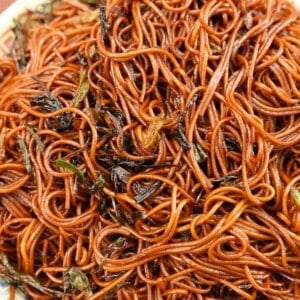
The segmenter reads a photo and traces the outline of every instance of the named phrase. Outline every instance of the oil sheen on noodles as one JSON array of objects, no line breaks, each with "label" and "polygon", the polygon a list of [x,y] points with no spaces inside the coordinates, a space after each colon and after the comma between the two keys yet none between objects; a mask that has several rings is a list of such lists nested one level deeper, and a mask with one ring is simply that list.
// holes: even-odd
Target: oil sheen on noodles
[{"label": "oil sheen on noodles", "polygon": [[[300,49],[300,19],[292,5],[282,0],[184,0],[80,1],[64,0],[27,14],[16,21],[15,39],[9,55],[0,61],[0,267],[7,280],[23,289],[33,299],[188,299],[300,299]],[[11,299],[15,292],[12,286]]]}]

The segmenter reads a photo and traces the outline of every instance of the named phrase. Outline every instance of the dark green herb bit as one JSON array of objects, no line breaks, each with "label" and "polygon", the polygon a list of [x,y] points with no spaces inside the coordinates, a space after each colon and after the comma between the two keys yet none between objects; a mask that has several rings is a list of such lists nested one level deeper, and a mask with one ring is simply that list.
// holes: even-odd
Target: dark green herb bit
[{"label": "dark green herb bit", "polygon": [[26,170],[28,174],[31,174],[33,170],[31,164],[30,160],[30,156],[26,145],[24,140],[22,138],[18,138],[17,141],[21,151],[22,152],[23,160],[25,167]]},{"label": "dark green herb bit", "polygon": [[89,84],[87,76],[87,71],[85,68],[80,74],[80,78],[78,90],[76,92],[75,96],[73,100],[72,106],[74,107],[78,107],[78,106],[84,99],[88,93],[89,89]]},{"label": "dark green herb bit", "polygon": [[87,65],[87,62],[85,57],[78,51],[77,50],[76,55],[77,59],[80,65],[85,66]]},{"label": "dark green herb bit", "polygon": [[84,293],[87,297],[89,297],[93,295],[92,290],[87,275],[77,268],[73,267],[65,272],[64,273],[63,278],[64,276],[64,291],[72,290],[74,289]]},{"label": "dark green herb bit", "polygon": [[292,195],[295,202],[299,207],[300,205],[300,191],[297,189],[293,189],[292,191]]},{"label": "dark green herb bit", "polygon": [[79,170],[76,166],[69,162],[65,160],[61,159],[57,159],[56,161],[56,165],[59,167],[62,167],[67,169],[73,172],[78,178],[81,183],[86,184],[87,181],[83,172]]}]

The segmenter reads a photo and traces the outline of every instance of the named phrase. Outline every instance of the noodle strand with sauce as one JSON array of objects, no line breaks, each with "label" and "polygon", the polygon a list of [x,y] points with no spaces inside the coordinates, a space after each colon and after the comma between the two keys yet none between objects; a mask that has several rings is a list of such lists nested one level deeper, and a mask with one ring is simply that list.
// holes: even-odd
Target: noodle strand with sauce
[{"label": "noodle strand with sauce", "polygon": [[300,55],[299,48],[300,18],[291,4],[283,0],[264,0],[184,1],[154,0],[110,1],[88,4],[74,0],[62,0],[51,4],[51,15],[44,12],[29,12],[21,18],[15,30],[17,37],[9,54],[0,60],[0,268],[12,284],[21,284],[26,293],[34,299],[274,299],[300,299],[300,175],[299,170],[300,114]]}]

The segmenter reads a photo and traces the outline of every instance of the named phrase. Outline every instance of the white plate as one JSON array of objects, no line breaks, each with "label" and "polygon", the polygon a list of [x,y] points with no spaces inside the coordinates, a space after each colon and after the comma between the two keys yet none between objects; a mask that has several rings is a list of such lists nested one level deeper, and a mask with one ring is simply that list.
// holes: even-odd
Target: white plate
[{"label": "white plate", "polygon": [[9,49],[14,39],[14,35],[11,30],[13,26],[13,21],[19,16],[28,10],[33,10],[40,5],[49,2],[49,0],[16,0],[13,4],[8,7],[0,16],[0,57],[7,53],[9,53]]}]

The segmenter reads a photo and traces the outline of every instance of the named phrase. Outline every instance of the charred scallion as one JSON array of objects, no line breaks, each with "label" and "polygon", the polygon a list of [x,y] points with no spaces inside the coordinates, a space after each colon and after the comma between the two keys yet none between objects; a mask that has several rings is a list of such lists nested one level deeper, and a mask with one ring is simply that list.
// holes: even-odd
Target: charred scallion
[{"label": "charred scallion", "polygon": [[19,20],[16,19],[14,20],[15,26],[14,30],[20,53],[20,58],[18,62],[20,68],[25,67],[27,63],[26,54],[24,44],[24,36],[22,28],[22,26]]},{"label": "charred scallion", "polygon": [[76,290],[82,292],[88,297],[92,296],[92,290],[87,275],[79,269],[74,267],[73,267],[69,269],[63,274],[64,282],[64,291],[66,292],[70,290],[71,291],[75,289]]},{"label": "charred scallion", "polygon": [[85,68],[80,74],[80,78],[78,90],[76,92],[75,96],[73,100],[72,106],[74,107],[78,107],[79,104],[83,101],[87,94],[89,90],[89,84],[87,76],[87,71]]},{"label": "charred scallion", "polygon": [[142,190],[139,194],[135,196],[135,199],[137,203],[141,203],[142,202],[148,198],[154,193],[156,192],[161,185],[162,183],[160,181],[156,181],[152,183],[147,187],[143,188]]},{"label": "charred scallion", "polygon": [[28,152],[27,146],[24,140],[25,139],[19,138],[18,137],[17,141],[20,149],[22,153],[24,165],[25,165],[25,168],[28,174],[31,174],[33,170],[32,167],[30,159],[29,150]]},{"label": "charred scallion", "polygon": [[107,42],[109,37],[108,34],[108,30],[110,27],[106,20],[106,4],[101,3],[99,6],[99,17],[101,29],[101,31],[103,42]]},{"label": "charred scallion", "polygon": [[[41,80],[41,79],[35,76],[32,76],[32,80],[33,79],[39,83],[45,92],[45,94],[39,95],[35,97],[30,101],[30,105],[39,107],[41,111],[48,113],[54,112],[63,108],[63,106],[59,100],[56,97],[52,96],[50,92],[45,85]],[[55,117],[47,119],[47,123],[49,124],[49,127],[58,131],[64,131],[70,129],[71,126],[73,121],[72,115],[69,113],[63,112]]]},{"label": "charred scallion", "polygon": [[200,163],[204,162],[207,158],[207,154],[203,149],[199,143],[194,143],[193,146],[195,157],[197,162]]},{"label": "charred scallion", "polygon": [[178,140],[182,148],[186,151],[191,149],[191,146],[185,135],[183,128],[184,119],[186,115],[192,106],[195,105],[198,100],[200,96],[199,93],[195,93],[195,94],[186,106],[183,111],[180,115],[178,121]]},{"label": "charred scallion", "polygon": [[38,134],[33,127],[29,126],[27,126],[27,128],[29,132],[35,141],[37,145],[37,146],[41,152],[44,152],[45,148],[45,146],[41,140]]}]

